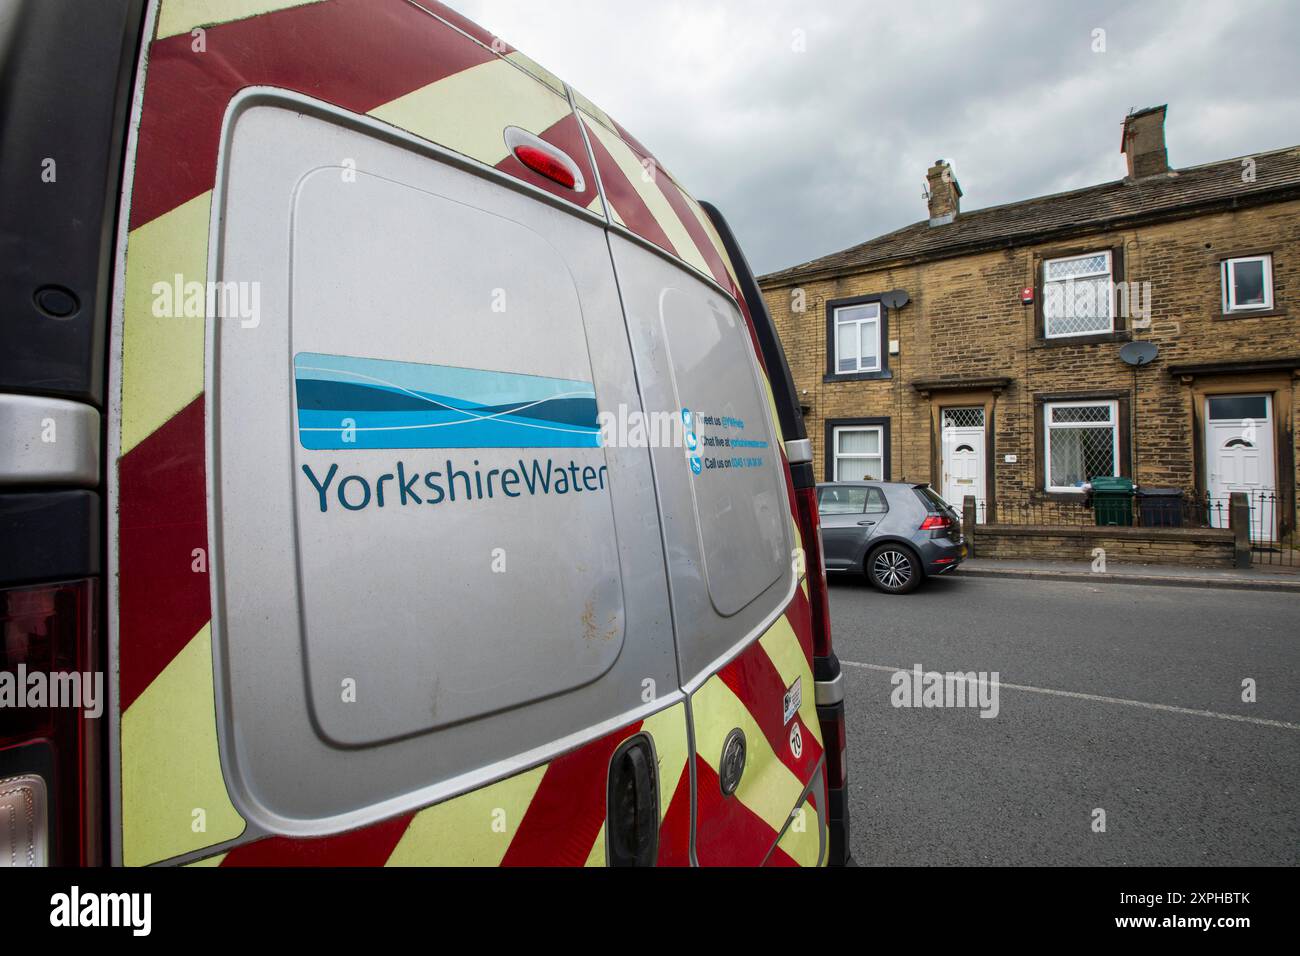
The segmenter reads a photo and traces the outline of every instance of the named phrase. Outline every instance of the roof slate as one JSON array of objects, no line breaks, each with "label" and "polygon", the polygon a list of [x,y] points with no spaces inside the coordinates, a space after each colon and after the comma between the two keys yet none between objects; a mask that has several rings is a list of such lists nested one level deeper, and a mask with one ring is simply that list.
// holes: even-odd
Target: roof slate
[{"label": "roof slate", "polygon": [[[765,287],[812,275],[861,271],[890,261],[942,258],[998,244],[1016,245],[1016,239],[1028,239],[1047,233],[1084,232],[1120,225],[1126,220],[1177,214],[1181,210],[1233,201],[1248,202],[1300,187],[1300,146],[1210,163],[1136,181],[1122,180],[1003,205],[961,212],[952,223],[933,227],[926,219],[855,246],[759,278]],[[1243,182],[1244,160],[1254,160],[1254,182]]]}]

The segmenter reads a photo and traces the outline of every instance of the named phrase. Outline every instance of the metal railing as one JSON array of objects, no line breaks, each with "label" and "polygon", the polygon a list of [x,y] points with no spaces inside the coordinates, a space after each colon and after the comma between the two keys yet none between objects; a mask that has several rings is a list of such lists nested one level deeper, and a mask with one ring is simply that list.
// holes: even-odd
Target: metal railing
[{"label": "metal railing", "polygon": [[1252,564],[1300,567],[1300,544],[1297,540],[1295,530],[1285,528],[1284,500],[1276,492],[1269,490],[1247,492],[1250,506],[1250,539]]},{"label": "metal railing", "polygon": [[1124,503],[1107,501],[1099,506],[1081,494],[1077,500],[1048,499],[1039,501],[998,501],[992,509],[985,501],[976,501],[977,522],[1012,525],[1093,526],[1100,524],[1139,527],[1191,528],[1206,527],[1228,528],[1230,521],[1229,499],[1205,497],[1195,498],[1134,498],[1126,507]]},{"label": "metal railing", "polygon": [[[999,501],[991,507],[984,499],[975,502],[977,524],[1026,525],[1077,527],[1101,525],[1160,528],[1231,528],[1231,498],[1209,496],[1143,497],[1139,494],[1127,502],[1110,500],[1095,503],[1088,495],[1066,500],[1059,499]],[[1300,567],[1300,544],[1294,530],[1285,527],[1285,501],[1273,490],[1246,492],[1249,506],[1249,535],[1252,564]]]}]

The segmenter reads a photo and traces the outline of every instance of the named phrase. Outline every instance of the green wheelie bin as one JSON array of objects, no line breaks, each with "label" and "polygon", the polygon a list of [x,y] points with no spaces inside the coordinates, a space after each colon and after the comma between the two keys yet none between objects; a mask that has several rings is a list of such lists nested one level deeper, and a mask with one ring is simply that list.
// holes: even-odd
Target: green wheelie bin
[{"label": "green wheelie bin", "polygon": [[1134,485],[1131,479],[1123,477],[1098,476],[1091,479],[1091,495],[1097,526],[1131,526],[1133,522],[1133,509]]}]

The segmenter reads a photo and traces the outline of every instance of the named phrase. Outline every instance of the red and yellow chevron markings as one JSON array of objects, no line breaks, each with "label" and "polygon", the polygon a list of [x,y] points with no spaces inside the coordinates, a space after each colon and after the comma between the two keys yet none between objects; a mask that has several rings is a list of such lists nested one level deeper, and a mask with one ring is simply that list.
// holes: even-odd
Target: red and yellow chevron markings
[{"label": "red and yellow chevron markings", "polygon": [[790,822],[764,866],[797,866],[810,867],[824,865],[823,837],[819,806],[824,805],[824,778],[820,773],[802,803],[791,815]]},{"label": "red and yellow chevron markings", "polygon": [[[783,614],[766,633],[691,695],[691,711],[695,729],[697,786],[697,822],[696,857],[701,865],[761,865],[791,816],[822,757],[822,740],[815,708],[815,694],[809,657],[789,620]],[[718,765],[726,736],[737,726],[745,733],[748,755],[740,786],[730,798],[721,794]],[[802,684],[802,704],[789,725],[783,722],[782,703],[784,694],[797,678]],[[790,744],[792,727],[798,727],[802,742],[802,752],[796,756]],[[779,847],[772,852],[778,859],[786,852]]]},{"label": "red and yellow chevron markings", "polygon": [[684,704],[678,704],[563,755],[548,763],[437,805],[342,834],[316,838],[269,837],[239,846],[215,859],[221,866],[305,865],[336,866],[573,866],[604,865],[605,782],[610,758],[621,743],[640,732],[651,736],[658,757],[661,792],[660,865],[685,865],[689,860],[689,778]]}]

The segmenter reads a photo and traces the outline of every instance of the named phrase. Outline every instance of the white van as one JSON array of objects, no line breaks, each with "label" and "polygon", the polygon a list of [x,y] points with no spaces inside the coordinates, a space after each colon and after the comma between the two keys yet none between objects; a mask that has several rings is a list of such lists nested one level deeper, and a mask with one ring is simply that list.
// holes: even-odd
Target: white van
[{"label": "white van", "polygon": [[694,200],[644,147],[599,108],[513,48],[432,0],[246,0],[226,5],[180,0],[2,0],[4,79],[33,92],[4,113],[0,227],[9,245],[0,319],[0,537],[0,668],[106,677],[104,709],[0,709],[0,787],[26,824],[0,838],[0,858],[71,864],[822,865],[848,859],[843,702],[830,636],[809,447],[780,345],[747,265],[719,212]]}]

